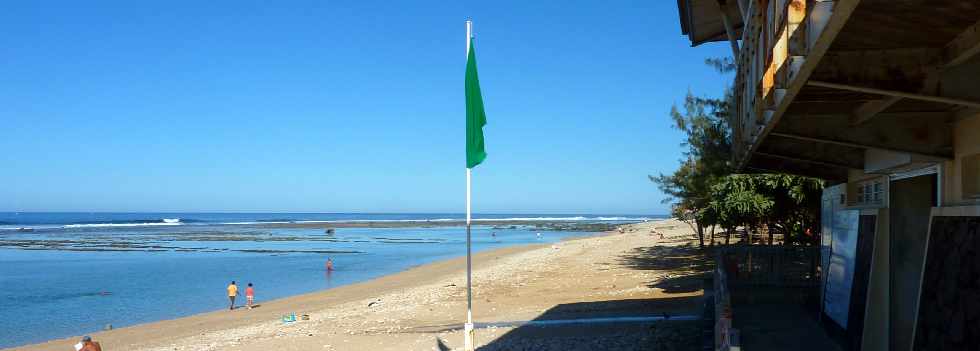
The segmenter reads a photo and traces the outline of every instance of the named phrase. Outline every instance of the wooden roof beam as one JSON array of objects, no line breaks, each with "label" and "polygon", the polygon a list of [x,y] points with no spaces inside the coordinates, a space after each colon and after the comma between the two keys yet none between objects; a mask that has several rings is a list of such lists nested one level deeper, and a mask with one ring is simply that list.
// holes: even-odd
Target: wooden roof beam
[{"label": "wooden roof beam", "polygon": [[903,99],[902,97],[892,96],[883,99],[864,102],[853,111],[850,123],[853,125],[858,125],[870,120],[886,110]]},{"label": "wooden roof beam", "polygon": [[960,99],[914,93],[867,87],[863,87],[845,84],[810,80],[806,84],[812,86],[836,89],[888,96],[892,97],[903,98],[956,105],[976,108],[980,108],[980,102],[971,101]]},{"label": "wooden roof beam", "polygon": [[[939,70],[936,70],[930,73],[927,80],[934,79],[940,74],[942,69],[959,65],[967,61],[980,53],[980,20],[976,23],[968,27],[949,43],[945,45],[942,51],[942,57],[943,63]],[[873,118],[904,98],[896,96],[891,96],[884,99],[868,102],[863,104],[854,110],[851,122],[854,125],[861,124]]]},{"label": "wooden roof beam", "polygon": [[980,53],[980,20],[959,34],[956,38],[946,45],[943,50],[943,57],[945,62],[944,67],[950,67],[959,65],[969,60]]},{"label": "wooden roof beam", "polygon": [[931,154],[904,149],[867,144],[863,144],[852,142],[821,138],[778,132],[772,132],[768,134],[773,136],[793,139],[812,142],[844,146],[848,147],[866,149],[870,149],[902,153],[945,160],[951,159],[949,155]]},{"label": "wooden roof beam", "polygon": [[824,166],[831,167],[849,169],[862,169],[863,167],[819,160],[807,159],[797,157],[782,155],[775,154],[764,152],[756,151],[754,154],[756,155],[786,160],[798,162],[807,163]]}]

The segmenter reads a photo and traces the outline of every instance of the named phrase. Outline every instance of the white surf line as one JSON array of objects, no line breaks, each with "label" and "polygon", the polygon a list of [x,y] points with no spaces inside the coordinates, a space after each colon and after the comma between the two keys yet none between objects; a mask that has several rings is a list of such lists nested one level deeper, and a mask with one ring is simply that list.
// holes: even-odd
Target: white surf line
[{"label": "white surf line", "polygon": [[477,328],[504,327],[539,326],[549,326],[579,324],[608,323],[634,323],[672,320],[687,321],[700,320],[702,316],[696,315],[672,315],[670,316],[642,316],[620,317],[591,318],[571,319],[549,320],[514,321],[510,322],[475,323]]}]

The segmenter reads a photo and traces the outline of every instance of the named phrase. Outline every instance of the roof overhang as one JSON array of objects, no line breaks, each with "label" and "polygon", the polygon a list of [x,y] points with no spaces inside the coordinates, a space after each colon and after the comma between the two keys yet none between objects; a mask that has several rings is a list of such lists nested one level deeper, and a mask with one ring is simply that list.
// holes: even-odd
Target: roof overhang
[{"label": "roof overhang", "polygon": [[740,37],[743,25],[742,17],[737,6],[724,6],[725,0],[677,0],[679,16],[682,34],[687,35],[693,47],[704,43],[728,40],[726,30],[722,19],[723,13],[721,9],[725,8],[729,17],[733,22],[736,36]]},{"label": "roof overhang", "polygon": [[915,1],[857,0],[816,3],[817,7],[794,12],[793,5],[808,6],[813,3],[802,0],[787,0],[788,6],[780,24],[749,22],[749,37],[766,38],[766,27],[778,33],[765,52],[751,49],[767,47],[759,41],[744,42],[740,55],[738,77],[735,84],[739,114],[734,132],[736,162],[742,170],[784,172],[811,175],[834,181],[846,181],[850,170],[866,171],[867,151],[905,153],[922,159],[947,160],[953,156],[952,128],[958,117],[980,111],[980,32],[980,2],[951,0]]}]

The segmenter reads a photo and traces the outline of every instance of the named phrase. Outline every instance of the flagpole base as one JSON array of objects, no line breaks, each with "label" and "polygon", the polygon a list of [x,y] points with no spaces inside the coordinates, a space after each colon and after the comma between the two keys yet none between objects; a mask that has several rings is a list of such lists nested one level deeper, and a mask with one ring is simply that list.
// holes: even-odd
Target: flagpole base
[{"label": "flagpole base", "polygon": [[475,332],[473,323],[464,323],[464,351],[474,351],[474,338]]}]

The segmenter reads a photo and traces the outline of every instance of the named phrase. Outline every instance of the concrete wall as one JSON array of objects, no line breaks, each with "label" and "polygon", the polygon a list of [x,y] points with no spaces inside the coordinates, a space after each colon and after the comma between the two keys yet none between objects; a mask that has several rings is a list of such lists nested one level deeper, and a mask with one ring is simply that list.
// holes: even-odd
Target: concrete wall
[{"label": "concrete wall", "polygon": [[963,170],[964,159],[972,155],[980,154],[980,114],[971,117],[957,121],[954,125],[954,160],[945,162],[943,166],[944,171],[942,183],[943,191],[942,190],[943,197],[942,202],[943,206],[954,206],[963,205],[980,204],[980,199],[974,198],[965,198],[963,192],[964,168]]},{"label": "concrete wall", "polygon": [[890,225],[888,209],[863,210],[863,213],[878,215],[877,230],[867,298],[865,321],[861,350],[868,351],[883,351],[890,350],[889,346],[890,340],[889,334],[890,306],[889,281],[890,277],[889,260]]}]

